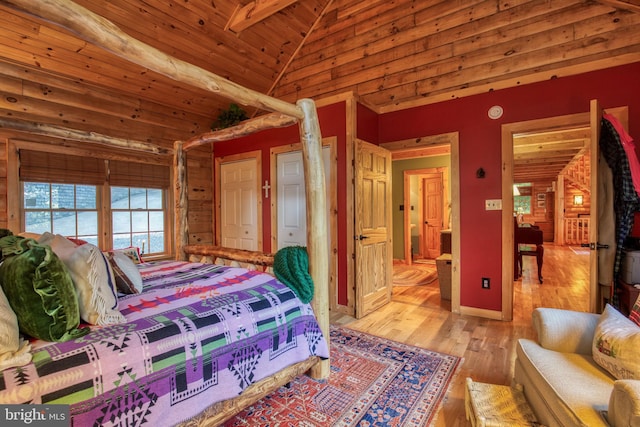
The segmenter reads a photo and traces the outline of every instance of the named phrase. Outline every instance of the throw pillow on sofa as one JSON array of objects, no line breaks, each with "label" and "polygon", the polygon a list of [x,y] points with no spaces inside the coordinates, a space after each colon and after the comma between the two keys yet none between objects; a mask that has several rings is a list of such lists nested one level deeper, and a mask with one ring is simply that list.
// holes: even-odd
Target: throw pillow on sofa
[{"label": "throw pillow on sofa", "polygon": [[614,308],[607,304],[597,324],[594,336],[592,352],[594,361],[610,373],[617,379],[640,379],[640,338],[640,327]]},{"label": "throw pillow on sofa", "polygon": [[16,236],[8,236],[0,239],[0,246],[3,260],[0,266],[0,282],[9,303],[17,317],[20,330],[29,336],[47,341],[65,341],[82,336],[89,332],[88,328],[79,329],[80,316],[76,292],[69,273],[64,264],[48,246],[38,244],[35,240]]}]

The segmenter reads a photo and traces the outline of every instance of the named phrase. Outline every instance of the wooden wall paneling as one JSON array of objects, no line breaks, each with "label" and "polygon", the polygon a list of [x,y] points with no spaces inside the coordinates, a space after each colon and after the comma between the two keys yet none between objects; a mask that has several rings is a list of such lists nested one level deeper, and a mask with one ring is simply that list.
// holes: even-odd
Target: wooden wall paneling
[{"label": "wooden wall paneling", "polygon": [[167,111],[167,108],[157,104],[153,105],[149,102],[145,103],[147,108],[142,108],[139,99],[135,106],[136,101],[132,99],[113,100],[108,96],[102,96],[102,92],[96,88],[80,96],[77,92],[71,92],[49,85],[44,85],[33,82],[24,81],[22,86],[24,95],[33,99],[66,106],[81,108],[85,113],[84,122],[90,122],[93,114],[98,113],[107,114],[125,122],[129,122],[134,126],[138,123],[155,127],[167,128],[163,132],[174,132],[174,135],[167,134],[167,138],[177,137],[185,133],[183,129],[188,126],[192,129],[197,126],[214,120],[192,114],[182,114],[178,116],[175,111]]},{"label": "wooden wall paneling", "polygon": [[187,165],[188,207],[189,205],[187,222],[188,220],[189,233],[188,240],[189,244],[214,244],[214,205],[213,182],[212,171],[213,173],[212,146],[202,146],[190,150],[187,154]]},{"label": "wooden wall paneling", "polygon": [[[8,12],[0,15],[0,20],[3,26],[11,26],[5,29],[12,36],[0,40],[3,56],[23,64],[34,64],[40,67],[53,65],[65,70],[69,70],[68,74],[80,79],[120,91],[135,92],[160,102],[168,97],[178,97],[188,100],[196,106],[205,98],[205,93],[188,86],[173,85],[167,89],[165,85],[153,84],[156,74],[142,67],[121,59],[114,55],[106,54],[101,50],[78,39],[59,29],[30,21]],[[25,34],[24,30],[36,25],[39,30],[36,36]],[[76,59],[77,55],[83,56],[92,66],[88,67]],[[106,56],[110,62],[99,60]],[[51,49],[54,39],[56,43],[55,49]],[[16,18],[7,22],[7,16]],[[184,108],[191,110],[188,102]]]},{"label": "wooden wall paneling", "polygon": [[[41,122],[48,121],[52,124],[90,132],[95,132],[116,137],[128,138],[132,135],[142,136],[145,141],[166,146],[168,141],[166,133],[160,135],[162,140],[158,141],[153,135],[159,130],[153,125],[130,121],[125,122],[121,119],[112,116],[75,107],[71,107],[26,97],[13,95],[10,101],[6,98],[0,98],[0,108],[11,113],[11,117],[22,120]],[[172,130],[168,136],[176,136],[181,133]],[[57,121],[52,121],[50,117],[58,117]]]},{"label": "wooden wall paneling", "polygon": [[8,146],[6,137],[0,136],[0,228],[8,229],[7,197],[8,193],[7,184],[7,148]]},{"label": "wooden wall paneling", "polygon": [[[358,81],[358,91],[375,103],[386,102],[390,99],[399,100],[437,93],[440,86],[449,88],[450,79],[429,80],[428,70],[436,70],[457,79],[453,84],[465,87],[482,75],[482,84],[490,78],[529,72],[528,64],[555,61],[565,62],[567,66],[579,64],[575,58],[585,55],[600,54],[603,46],[598,46],[602,34],[611,41],[616,36],[605,31],[639,22],[637,15],[620,12],[612,19],[612,7],[590,4],[577,5],[566,0],[552,3],[527,2],[500,14],[495,14],[495,2],[481,2],[464,9],[451,8],[450,4],[440,6],[448,8],[444,17],[431,8],[415,11],[417,26],[405,32],[396,26],[397,34],[377,28],[370,33],[372,43],[368,45],[356,37],[339,44],[347,53],[341,53],[339,61],[327,54],[327,49],[322,49],[320,43],[330,35],[316,41],[316,52],[312,40],[300,51],[301,56],[291,64],[291,72],[286,74],[276,92],[279,96],[290,96],[297,91],[333,93],[338,90],[353,87],[352,81]],[[314,69],[322,68],[317,61],[320,56],[333,66],[333,80],[318,80],[313,75]],[[592,42],[585,43],[574,35],[573,23],[582,22],[591,32]],[[395,61],[389,62],[387,53],[375,54],[375,49],[383,49],[387,41],[401,48],[404,53],[399,55],[396,46]],[[424,34],[434,34],[425,37],[421,47],[411,44],[403,45],[401,40],[416,40],[413,31],[420,31]],[[637,41],[618,37],[618,49],[631,48]],[[394,86],[415,80],[420,85],[417,94],[412,86],[401,89]],[[349,64],[358,51],[366,64],[356,66]],[[457,36],[448,51],[437,43],[451,43],[451,34],[454,30]],[[385,82],[370,77],[378,75],[384,69]],[[504,17],[508,12],[510,25],[504,26]],[[345,30],[335,25],[330,28],[340,32]],[[357,46],[366,46],[366,56]],[[354,52],[349,51],[349,45],[354,46]],[[504,61],[504,67],[494,64]],[[320,29],[313,39],[323,33]],[[549,45],[553,54],[548,57]],[[565,58],[567,50],[573,53]],[[572,43],[566,46],[569,36]],[[545,57],[537,57],[539,51]]]},{"label": "wooden wall paneling", "polygon": [[[179,3],[160,2],[151,7],[144,8],[141,17],[141,8],[134,2],[123,3],[101,2],[91,3],[90,9],[118,23],[121,29],[137,39],[162,50],[171,55],[203,68],[207,69],[207,62],[212,59],[220,61],[216,64],[222,68],[217,73],[223,75],[227,74],[239,76],[236,80],[239,84],[251,86],[265,78],[261,85],[268,84],[269,67],[261,65],[273,61],[273,57],[266,54],[257,47],[250,53],[255,57],[255,61],[251,61],[244,55],[238,55],[237,46],[229,46],[225,43],[217,46],[221,50],[218,58],[211,58],[209,46],[213,37],[202,32],[193,30],[193,23],[202,22],[201,28],[205,26],[205,22],[200,15],[194,13],[187,8],[180,7]],[[162,46],[172,46],[171,51],[166,51]],[[243,45],[242,50],[251,49]]]},{"label": "wooden wall paneling", "polygon": [[211,210],[202,209],[192,210],[190,208],[188,216],[189,227],[188,240],[189,244],[213,244],[214,236],[212,224],[213,222],[213,216]]},{"label": "wooden wall paneling", "polygon": [[[329,53],[340,54],[340,63],[331,57],[333,67],[348,66],[349,62],[363,57],[363,52],[366,52],[366,61],[377,66],[390,63],[389,57],[399,60],[412,61],[414,69],[416,63],[426,63],[426,58],[432,56],[435,60],[442,56],[445,51],[451,57],[451,47],[441,49],[442,45],[434,44],[428,41],[435,28],[436,34],[450,27],[449,23],[456,11],[462,10],[461,16],[467,17],[455,20],[455,26],[459,25],[459,21],[468,20],[468,9],[455,5],[442,3],[435,7],[429,7],[429,3],[422,3],[414,5],[416,9],[408,10],[404,5],[400,5],[389,11],[389,6],[394,3],[384,3],[378,8],[374,8],[367,12],[380,15],[376,22],[381,27],[362,26],[362,31],[357,31],[358,19],[371,18],[364,13],[362,18],[349,16],[346,21],[354,25],[355,36],[333,47],[334,51],[327,52],[327,48],[322,46],[326,37],[318,39],[319,34],[314,37],[316,44],[311,43],[307,46],[309,51],[314,45],[316,49],[321,49],[324,57],[328,57]],[[423,25],[414,25],[420,11],[419,7],[423,8],[424,16],[428,16],[430,21]],[[429,54],[425,56],[425,61],[416,61],[415,55],[433,48],[438,54]],[[290,79],[298,79],[304,76],[313,76],[313,67],[307,67],[306,72],[299,75],[293,74]],[[496,11],[494,2],[485,2],[487,15]],[[400,46],[401,53],[399,56],[396,48],[395,56],[387,51],[391,48]],[[344,50],[349,51],[349,44],[355,47],[350,53],[345,54]],[[347,74],[348,68],[342,72],[336,71],[338,75]],[[446,9],[446,20],[441,18]],[[293,69],[297,67],[298,60],[294,62]],[[303,54],[308,51],[303,48]],[[313,51],[313,57],[318,55]],[[364,70],[369,67],[360,67]],[[305,58],[300,58],[301,63]]]}]

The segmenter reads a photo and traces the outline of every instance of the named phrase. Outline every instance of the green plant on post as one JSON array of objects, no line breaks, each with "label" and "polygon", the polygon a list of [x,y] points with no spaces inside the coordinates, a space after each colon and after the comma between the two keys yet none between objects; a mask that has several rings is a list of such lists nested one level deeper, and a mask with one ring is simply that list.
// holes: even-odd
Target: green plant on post
[{"label": "green plant on post", "polygon": [[218,116],[217,120],[211,126],[212,130],[217,130],[224,129],[229,127],[234,126],[245,120],[249,118],[244,110],[236,104],[232,103],[227,110],[222,110]]}]

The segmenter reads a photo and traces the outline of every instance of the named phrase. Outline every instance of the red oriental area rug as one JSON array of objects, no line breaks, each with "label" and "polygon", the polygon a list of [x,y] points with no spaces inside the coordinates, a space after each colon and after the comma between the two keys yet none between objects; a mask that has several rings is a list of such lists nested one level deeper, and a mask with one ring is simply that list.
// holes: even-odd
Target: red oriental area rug
[{"label": "red oriental area rug", "polygon": [[306,426],[428,426],[435,418],[449,386],[461,363],[462,358],[407,345],[340,327],[331,326],[331,373],[328,380],[316,381],[305,375],[298,377],[289,385],[280,389],[256,403],[225,423],[225,427],[240,426]]}]

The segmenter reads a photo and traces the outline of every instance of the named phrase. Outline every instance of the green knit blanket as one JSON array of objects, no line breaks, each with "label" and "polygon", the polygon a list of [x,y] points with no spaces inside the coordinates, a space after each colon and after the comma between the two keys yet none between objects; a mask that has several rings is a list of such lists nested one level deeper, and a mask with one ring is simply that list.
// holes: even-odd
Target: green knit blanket
[{"label": "green knit blanket", "polygon": [[314,285],[311,277],[309,273],[309,265],[306,247],[300,246],[291,246],[280,249],[274,256],[274,263],[273,267],[275,276],[284,284],[294,291],[294,292],[303,303],[308,303],[313,299],[314,291]]}]

